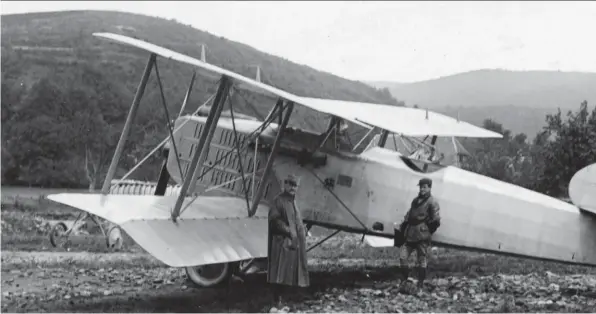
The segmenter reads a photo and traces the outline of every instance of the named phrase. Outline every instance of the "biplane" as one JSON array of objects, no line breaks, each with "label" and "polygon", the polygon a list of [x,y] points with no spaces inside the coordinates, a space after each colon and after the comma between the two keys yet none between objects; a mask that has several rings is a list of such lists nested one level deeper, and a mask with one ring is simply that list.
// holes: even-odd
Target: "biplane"
[{"label": "biplane", "polygon": [[[290,173],[302,178],[296,199],[307,227],[317,226],[334,230],[324,241],[341,231],[359,234],[372,246],[393,246],[394,224],[400,222],[417,192],[417,181],[425,176],[433,180],[433,194],[441,205],[442,224],[433,239],[434,245],[476,250],[587,265],[596,265],[596,211],[593,207],[582,209],[564,201],[436,161],[434,143],[440,137],[502,138],[500,134],[427,110],[370,103],[301,97],[214,65],[141,40],[110,33],[94,33],[98,37],[146,51],[149,57],[100,194],[62,193],[47,196],[51,200],[77,208],[106,220],[122,229],[147,252],[168,266],[185,268],[189,278],[197,285],[207,287],[222,283],[234,273],[242,274],[256,261],[267,259],[268,207],[273,197],[280,192],[280,181]],[[158,147],[167,147],[157,184],[149,195],[110,194],[116,169],[149,77],[159,57],[183,63],[193,68],[195,73],[203,71],[220,76],[216,93],[208,100],[201,115],[195,113],[179,116],[171,121],[166,107],[169,135]],[[239,85],[273,96],[277,102],[262,120],[236,117],[230,95],[238,90]],[[330,117],[324,132],[314,132],[288,125],[292,114],[299,106]],[[431,144],[419,140],[419,148],[431,153],[414,152],[405,154],[391,148],[391,142],[405,137],[410,138],[431,137]],[[368,130],[357,143],[353,144],[342,137],[351,124]],[[177,194],[164,195],[170,178],[180,185]],[[192,89],[193,76],[182,108]],[[156,152],[156,147],[141,163]],[[140,162],[123,179],[138,167]]]}]

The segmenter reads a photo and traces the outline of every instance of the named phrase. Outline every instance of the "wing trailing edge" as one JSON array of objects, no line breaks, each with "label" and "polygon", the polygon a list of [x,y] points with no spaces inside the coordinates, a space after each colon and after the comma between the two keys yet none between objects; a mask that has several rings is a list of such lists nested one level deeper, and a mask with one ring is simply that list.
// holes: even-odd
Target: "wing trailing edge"
[{"label": "wing trailing edge", "polygon": [[[267,256],[267,239],[268,227],[267,218],[268,206],[260,205],[255,216],[248,219],[245,200],[233,197],[199,197],[182,213],[176,223],[171,220],[170,213],[177,196],[124,195],[78,194],[64,193],[47,196],[51,200],[80,209],[119,225],[126,232],[146,251],[165,264],[172,267],[183,267],[236,261]],[[191,198],[186,198],[183,207],[190,202]]]}]

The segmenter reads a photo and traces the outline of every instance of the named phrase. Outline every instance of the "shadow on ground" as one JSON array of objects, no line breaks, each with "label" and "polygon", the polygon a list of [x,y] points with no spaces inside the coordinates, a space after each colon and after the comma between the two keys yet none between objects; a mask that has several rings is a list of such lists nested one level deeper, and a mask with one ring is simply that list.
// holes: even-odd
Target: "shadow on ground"
[{"label": "shadow on ground", "polygon": [[[183,312],[268,312],[271,307],[277,305],[274,301],[273,292],[274,286],[266,284],[266,274],[260,273],[244,277],[243,282],[237,281],[232,281],[229,286],[205,289],[191,288],[183,289],[183,284],[192,287],[190,283],[181,281],[176,285],[163,288],[116,296],[95,297],[84,299],[79,298],[72,300],[56,300],[52,302],[44,302],[38,310],[53,312]],[[281,292],[283,304],[292,307],[319,300],[324,291],[333,289],[360,288],[385,289],[391,285],[390,281],[395,280],[395,269],[391,267],[385,267],[362,272],[362,270],[325,272],[323,271],[311,272],[311,286],[304,289],[287,289]]]}]

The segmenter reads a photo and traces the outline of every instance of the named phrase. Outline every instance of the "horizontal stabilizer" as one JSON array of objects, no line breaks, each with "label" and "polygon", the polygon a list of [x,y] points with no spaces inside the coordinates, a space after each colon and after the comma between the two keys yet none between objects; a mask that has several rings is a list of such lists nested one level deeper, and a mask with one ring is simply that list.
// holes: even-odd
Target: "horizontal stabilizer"
[{"label": "horizontal stabilizer", "polygon": [[[47,196],[50,200],[78,208],[117,224],[124,230],[145,250],[159,260],[172,267],[183,267],[236,261],[267,256],[267,239],[268,227],[267,218],[268,208],[264,205],[260,205],[255,216],[248,218],[245,200],[233,197],[198,197],[180,216],[176,222],[171,221],[170,214],[176,200],[176,196],[125,195],[76,194],[64,193]],[[192,199],[186,198],[182,208]]]}]

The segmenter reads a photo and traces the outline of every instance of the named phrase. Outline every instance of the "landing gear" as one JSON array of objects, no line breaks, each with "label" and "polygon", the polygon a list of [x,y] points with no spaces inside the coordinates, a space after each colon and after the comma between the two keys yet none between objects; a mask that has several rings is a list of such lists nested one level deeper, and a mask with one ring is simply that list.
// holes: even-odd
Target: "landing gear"
[{"label": "landing gear", "polygon": [[68,239],[65,235],[68,229],[65,223],[61,222],[59,222],[53,226],[50,232],[50,241],[52,245],[52,246],[56,247],[61,246],[59,247],[67,248],[68,244]]},{"label": "landing gear", "polygon": [[74,222],[66,221],[68,222],[57,222],[51,229],[49,234],[51,246],[67,249],[71,245],[70,237],[71,235],[82,236],[89,236],[89,232],[84,227],[85,223],[85,219],[89,218],[99,226],[102,234],[105,238],[108,249],[113,250],[118,250],[122,248],[123,240],[121,229],[117,226],[110,223],[108,224],[109,228],[107,232],[102,223],[101,220],[94,216],[87,213],[81,213]]},{"label": "landing gear", "polygon": [[122,247],[123,243],[123,239],[122,235],[121,230],[118,226],[112,226],[108,231],[106,235],[106,240],[108,248],[112,250],[120,250]]},{"label": "landing gear", "polygon": [[189,267],[185,268],[188,279],[195,285],[200,288],[208,288],[228,284],[233,279],[237,279],[243,282],[241,277],[261,271],[266,264],[267,258],[254,259],[244,260],[237,262],[213,264]]},{"label": "landing gear", "polygon": [[228,281],[232,275],[232,263],[220,263],[218,264],[213,264],[189,267],[185,268],[187,276],[190,281],[197,286],[201,288],[206,288],[216,286]]}]

